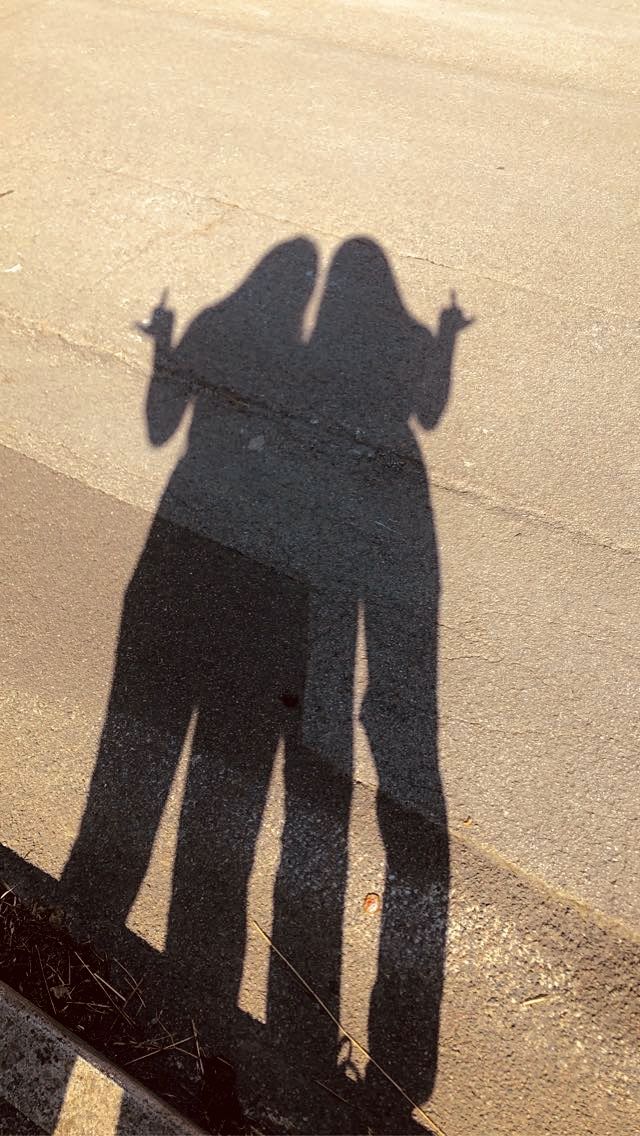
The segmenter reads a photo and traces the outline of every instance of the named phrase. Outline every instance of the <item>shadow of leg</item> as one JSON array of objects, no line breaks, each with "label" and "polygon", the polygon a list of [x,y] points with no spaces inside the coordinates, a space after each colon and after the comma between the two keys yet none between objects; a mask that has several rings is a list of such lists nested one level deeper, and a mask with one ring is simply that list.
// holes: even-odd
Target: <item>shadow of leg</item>
[{"label": "shadow of leg", "polygon": [[61,891],[70,910],[82,915],[84,926],[103,933],[124,923],[145,873],[161,814],[170,788],[193,707],[193,682],[188,656],[198,649],[192,640],[198,625],[198,597],[191,588],[188,534],[156,519],[125,597],[112,688],[97,759],[79,833],[61,879]]},{"label": "shadow of leg", "polygon": [[[416,814],[410,815],[393,802],[381,796],[378,802],[379,823],[386,849],[388,874],[381,930],[377,980],[371,998],[369,1032],[370,1052],[380,1066],[400,1085],[415,1104],[424,1105],[432,1092],[437,1068],[440,1004],[442,993],[449,885],[448,850],[445,830]],[[411,1131],[411,1104],[370,1064],[367,1071],[366,1102],[371,1117],[384,1124],[384,1131],[404,1133]]]},{"label": "shadow of leg", "polygon": [[267,843],[270,864],[278,854],[279,828],[270,829],[264,808],[272,785],[275,754],[298,734],[303,701],[306,660],[307,599],[305,589],[231,552],[209,545],[207,569],[209,601],[202,617],[207,632],[203,638],[197,719],[179,829],[166,951],[167,965],[206,1043],[242,1066],[245,1081],[257,1080],[251,1055],[258,1043],[264,1048],[265,1026],[238,1008],[240,986],[247,987],[258,1003],[264,1000],[260,976],[246,971],[248,881],[264,898],[273,887],[272,868],[255,861],[257,834]]},{"label": "shadow of leg", "polygon": [[303,1069],[311,1084],[314,1078],[332,1085],[336,1079],[339,1039],[337,1027],[292,972],[294,967],[336,1017],[340,1015],[340,992],[344,903],[348,864],[348,832],[351,797],[351,781],[332,772],[324,759],[293,743],[287,751],[285,768],[286,816],[279,869],[274,894],[273,942],[290,965],[272,955],[269,982],[268,1021],[270,1039]]},{"label": "shadow of leg", "polygon": [[[379,779],[377,817],[388,865],[379,946],[378,971],[370,1005],[369,1038],[371,1056],[418,1106],[424,1105],[433,1088],[437,1066],[440,1004],[442,993],[449,890],[449,861],[445,803],[438,767],[437,734],[437,662],[436,609],[428,605],[411,627],[396,625],[380,611],[368,612],[367,631],[370,683],[362,714],[371,743]],[[404,1133],[412,1130],[411,1105],[371,1063],[366,1078],[366,1106],[375,1126],[382,1124],[385,1131]]]}]

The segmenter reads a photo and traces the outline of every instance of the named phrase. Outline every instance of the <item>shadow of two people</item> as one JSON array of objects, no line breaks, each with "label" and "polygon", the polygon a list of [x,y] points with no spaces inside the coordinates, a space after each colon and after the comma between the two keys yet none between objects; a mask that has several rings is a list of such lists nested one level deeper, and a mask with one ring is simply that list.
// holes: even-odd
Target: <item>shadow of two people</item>
[{"label": "shadow of two people", "polygon": [[[313,331],[305,337],[304,317],[317,285],[317,251],[302,238],[274,247],[233,294],[201,312],[174,346],[173,315],[162,301],[143,330],[153,340],[154,358],[146,405],[149,439],[161,447],[190,412],[187,444],[167,486],[125,596],[111,694],[83,820],[60,884],[88,928],[122,929],[141,886],[181,752],[190,736],[190,759],[179,824],[163,971],[181,1001],[205,1021],[203,1036],[243,1061],[240,1039],[248,1023],[237,1006],[246,948],[248,883],[276,752],[284,752],[285,817],[273,901],[273,941],[337,1018],[341,1007],[341,970],[354,768],[354,676],[358,635],[366,648],[367,682],[359,713],[377,773],[377,820],[386,858],[386,879],[380,924],[377,975],[369,1007],[369,1065],[358,1097],[386,1131],[409,1131],[411,1106],[378,1070],[382,1067],[414,1101],[424,1102],[432,1089],[436,1067],[449,882],[445,803],[438,769],[437,638],[440,579],[437,541],[425,467],[414,428],[434,429],[449,397],[456,336],[470,323],[452,296],[434,335],[405,309],[388,260],[375,241],[359,238],[343,242],[330,264]],[[303,1074],[345,1094],[344,1041],[331,1019],[304,993],[278,958],[272,956],[266,1003],[266,1040]]]}]

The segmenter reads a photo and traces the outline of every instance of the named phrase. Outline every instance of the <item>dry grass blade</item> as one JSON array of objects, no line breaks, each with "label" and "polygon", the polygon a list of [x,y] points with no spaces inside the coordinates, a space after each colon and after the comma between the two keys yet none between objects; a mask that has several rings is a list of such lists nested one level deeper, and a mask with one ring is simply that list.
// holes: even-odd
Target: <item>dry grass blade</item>
[{"label": "dry grass blade", "polygon": [[56,1010],[50,990],[46,979],[43,965],[39,947],[36,944],[36,950],[43,982],[46,990],[53,1014],[55,1017]]},{"label": "dry grass blade", "polygon": [[349,1102],[329,1086],[318,1080],[314,1078],[315,1083],[324,1090],[331,1094],[334,1097],[343,1104],[349,1107]]},{"label": "dry grass blade", "polygon": [[115,989],[104,977],[96,974],[93,976],[106,988],[111,991],[112,994],[126,1004],[127,1000],[123,994]]},{"label": "dry grass blade", "polygon": [[197,1054],[197,1058],[199,1065],[200,1071],[202,1076],[204,1076],[204,1069],[198,1035],[194,1020],[192,1017],[191,1022],[196,1048]]},{"label": "dry grass blade", "polygon": [[162,1020],[162,1011],[160,1011],[153,1020],[153,1025],[157,1024],[161,1029],[165,1035],[171,1039],[172,1035]]},{"label": "dry grass blade", "polygon": [[139,992],[142,984],[142,979],[139,982],[135,984],[128,995],[124,1001],[122,1009],[125,1009],[128,1005],[132,998],[137,994],[138,995],[143,1006],[144,1006],[144,1001],[141,996]]},{"label": "dry grass blade", "polygon": [[173,1042],[166,1045],[158,1047],[125,1063],[128,1066],[151,1057],[159,1053],[174,1049],[175,1049],[195,1039],[192,1034],[186,1037],[177,1042]]},{"label": "dry grass blade", "polygon": [[180,1053],[190,1058],[195,1061],[198,1066],[199,1071],[202,1073],[201,1063],[201,1059],[198,1054],[194,1054],[194,1053],[184,1048],[177,1043],[174,1048],[176,1052]]},{"label": "dry grass blade", "polygon": [[345,1029],[339,1020],[285,955],[279,949],[254,918],[252,923],[273,951],[289,969],[316,1002],[321,1007],[345,1038],[354,1045],[400,1094],[415,1112],[419,1114],[432,1129],[435,1136],[446,1136],[445,1132],[430,1115],[410,1097],[394,1079],[375,1059],[361,1043]]},{"label": "dry grass blade", "polygon": [[[113,961],[124,973],[133,988],[131,994],[137,993],[143,1007],[147,1007],[140,991],[141,986],[142,988],[142,978],[138,981],[135,980],[125,965],[118,959],[114,957]],[[127,1003],[129,1000],[127,997]]]},{"label": "dry grass blade", "polygon": [[[111,996],[109,992],[111,990],[117,994],[106,980],[103,979],[93,971],[77,952],[75,952],[77,958],[98,986],[102,993],[106,995],[113,1008],[126,1020],[128,1024],[133,1025],[132,1020],[126,1012]],[[124,1000],[122,995],[118,993],[118,997]]]}]

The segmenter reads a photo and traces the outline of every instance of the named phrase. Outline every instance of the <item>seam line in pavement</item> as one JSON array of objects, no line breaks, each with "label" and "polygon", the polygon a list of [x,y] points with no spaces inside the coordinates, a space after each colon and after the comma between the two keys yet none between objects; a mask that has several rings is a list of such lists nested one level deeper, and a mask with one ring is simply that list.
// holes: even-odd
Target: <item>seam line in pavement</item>
[{"label": "seam line in pavement", "polygon": [[[632,545],[603,538],[567,520],[521,504],[497,499],[482,489],[439,477],[432,473],[429,478],[431,487],[458,497],[467,499],[491,512],[536,523],[556,532],[561,532],[590,547],[594,547],[640,562],[640,550]],[[54,327],[27,319],[4,309],[0,309],[0,320],[5,320],[15,332],[23,331],[35,338],[55,338],[60,340],[71,350],[88,352],[107,362],[120,364],[135,372],[144,371],[139,363],[126,354],[99,347],[91,342],[72,338]],[[281,418],[291,418],[291,414],[274,405],[260,402],[223,387],[202,384],[203,388],[214,397],[227,393],[239,399],[249,407],[278,414]],[[24,453],[19,445],[5,439],[0,444],[15,452]],[[47,468],[52,468],[46,463],[24,454]],[[374,449],[385,453],[394,452],[373,445]],[[410,457],[399,454],[405,461],[416,464]],[[82,479],[75,474],[65,474],[82,483]],[[366,439],[358,439],[359,444],[369,444]],[[172,381],[181,380],[178,375],[172,377]],[[108,496],[116,496],[101,489]],[[305,422],[303,418],[296,417],[298,421]]]}]

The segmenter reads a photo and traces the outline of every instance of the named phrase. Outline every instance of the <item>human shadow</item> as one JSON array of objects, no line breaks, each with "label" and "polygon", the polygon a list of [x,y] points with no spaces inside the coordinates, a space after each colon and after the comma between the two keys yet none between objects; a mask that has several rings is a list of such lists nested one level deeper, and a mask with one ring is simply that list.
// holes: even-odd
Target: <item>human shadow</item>
[{"label": "human shadow", "polygon": [[[79,924],[112,940],[123,930],[144,878],[181,754],[189,746],[188,768],[179,824],[165,950],[156,970],[182,1007],[198,1015],[202,1038],[259,1071],[267,1048],[291,1075],[280,1088],[281,1108],[298,1092],[294,1110],[311,1131],[327,1130],[319,1108],[293,1085],[321,1082],[355,1109],[339,1121],[344,1131],[359,1131],[363,1114],[390,1133],[411,1130],[411,1103],[428,1099],[436,1073],[449,883],[446,807],[438,768],[437,647],[440,576],[437,540],[425,466],[415,431],[435,428],[448,400],[456,337],[469,323],[453,297],[433,334],[406,311],[385,254],[372,239],[345,241],[332,259],[313,332],[305,338],[303,321],[318,278],[314,244],[301,238],[272,249],[233,294],[199,314],[174,346],[173,316],[163,300],[143,329],[153,342],[153,367],[146,400],[147,435],[154,446],[162,446],[190,414],[186,448],[171,476],[124,599],[111,694],[82,824],[60,884]],[[387,859],[376,977],[369,1010],[369,1062],[364,1080],[355,1084],[336,1022],[345,996],[341,976],[354,770],[354,686],[358,635],[365,648],[368,679],[359,715],[375,765],[377,823]],[[237,1008],[247,948],[247,895],[257,842],[277,755],[284,770],[284,817],[275,887],[265,1025]],[[300,984],[295,972],[313,988],[313,999]]]}]

